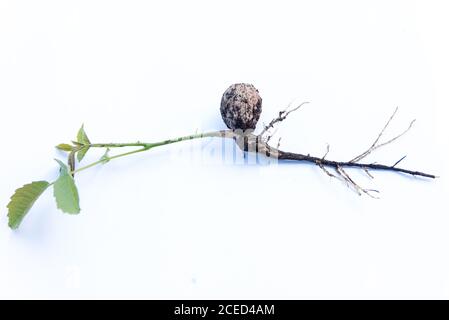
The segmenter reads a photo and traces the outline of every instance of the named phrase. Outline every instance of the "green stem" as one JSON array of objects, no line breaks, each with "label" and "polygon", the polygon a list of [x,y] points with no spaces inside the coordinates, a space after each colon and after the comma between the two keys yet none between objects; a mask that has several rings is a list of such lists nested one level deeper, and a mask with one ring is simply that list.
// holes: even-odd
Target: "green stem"
[{"label": "green stem", "polygon": [[[190,140],[208,137],[231,137],[230,131],[215,131],[211,132],[196,134],[180,137],[173,139],[164,140],[159,142],[149,143],[142,142],[128,143],[100,143],[90,144],[89,147],[104,148],[113,148],[130,147],[134,147],[138,146],[143,148],[135,150],[108,157],[107,159],[108,161],[137,153],[143,152],[156,147],[175,143]],[[88,165],[84,166],[72,171],[72,174],[74,174],[100,164],[104,163],[104,160],[99,160]]]},{"label": "green stem", "polygon": [[[145,148],[147,147],[120,154],[113,156],[108,157],[108,161],[118,158],[141,152],[149,150],[149,148]],[[74,174],[87,169],[95,166],[99,164],[101,164],[105,162],[105,160],[99,160],[90,164],[79,168],[71,172]]]},{"label": "green stem", "polygon": [[212,131],[214,132],[209,132],[184,136],[172,139],[165,140],[151,143],[147,142],[140,142],[140,141],[132,143],[100,143],[90,144],[89,147],[104,148],[113,148],[130,147],[134,147],[138,146],[143,147],[148,149],[159,146],[166,145],[183,141],[196,139],[200,138],[211,137],[217,137],[225,135],[227,131]]}]

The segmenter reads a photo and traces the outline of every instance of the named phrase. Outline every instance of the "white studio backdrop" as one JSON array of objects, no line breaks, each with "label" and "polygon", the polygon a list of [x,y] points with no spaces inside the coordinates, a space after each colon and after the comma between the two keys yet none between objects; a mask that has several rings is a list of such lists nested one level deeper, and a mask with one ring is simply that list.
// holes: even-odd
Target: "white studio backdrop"
[{"label": "white studio backdrop", "polygon": [[[449,221],[447,200],[448,118],[448,4],[442,1],[79,1],[0,1],[0,133],[2,144],[0,174],[0,298],[289,298],[449,298]],[[220,140],[195,141],[168,146],[108,163],[79,174],[76,179],[81,199],[81,214],[75,217],[57,211],[51,192],[44,193],[16,232],[7,227],[6,206],[15,188],[34,180],[56,178],[58,171],[54,158],[65,159],[53,146],[73,139],[82,122],[92,142],[154,141],[202,131],[225,128],[218,110],[222,92],[232,83],[249,82],[257,86],[263,99],[263,111],[258,130],[291,103],[311,102],[282,123],[273,141],[282,136],[281,149],[320,156],[330,144],[329,159],[348,160],[368,148],[396,107],[399,111],[384,137],[391,137],[405,129],[413,118],[418,120],[412,130],[404,137],[369,156],[368,161],[390,164],[407,154],[401,166],[437,174],[441,178],[431,181],[385,172],[373,172],[373,181],[362,172],[350,171],[361,185],[381,190],[379,200],[359,196],[315,166],[297,163],[258,165],[222,161]],[[99,159],[103,151],[89,151],[85,163]]]}]

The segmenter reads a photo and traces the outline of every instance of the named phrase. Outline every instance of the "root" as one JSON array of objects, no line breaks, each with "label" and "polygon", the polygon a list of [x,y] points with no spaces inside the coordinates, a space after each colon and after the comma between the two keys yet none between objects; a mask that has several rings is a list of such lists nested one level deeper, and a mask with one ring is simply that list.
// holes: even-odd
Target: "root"
[{"label": "root", "polygon": [[[300,161],[312,163],[318,166],[324,173],[330,177],[341,181],[360,195],[364,194],[377,199],[378,190],[364,188],[357,183],[347,172],[344,168],[354,168],[362,170],[366,173],[369,178],[375,179],[369,170],[381,170],[421,177],[435,179],[435,175],[415,170],[404,169],[396,166],[406,158],[405,155],[392,165],[388,165],[376,163],[361,163],[362,160],[374,151],[395,141],[407,133],[412,127],[415,121],[412,121],[406,130],[385,142],[379,143],[385,131],[397,113],[398,109],[397,107],[375,140],[367,150],[349,161],[338,161],[325,159],[329,153],[330,148],[328,144],[325,154],[321,157],[283,151],[279,149],[280,137],[276,148],[270,146],[269,143],[273,135],[264,136],[269,130],[273,129],[275,125],[283,121],[293,112],[308,102],[305,102],[290,110],[284,110],[266,126],[258,136],[251,133],[243,135],[230,131],[223,132],[222,137],[233,138],[241,149],[246,152],[250,152],[262,154],[266,156],[288,161]],[[327,169],[332,169],[334,173]]]}]

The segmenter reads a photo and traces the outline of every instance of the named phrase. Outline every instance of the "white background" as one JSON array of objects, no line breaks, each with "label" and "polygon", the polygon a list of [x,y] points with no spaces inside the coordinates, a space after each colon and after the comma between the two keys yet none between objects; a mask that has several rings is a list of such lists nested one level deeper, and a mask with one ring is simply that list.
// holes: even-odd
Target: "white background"
[{"label": "white background", "polygon": [[[449,217],[447,201],[449,50],[447,1],[80,1],[0,1],[0,135],[1,139],[0,298],[414,298],[449,298]],[[358,171],[349,171],[361,185],[381,190],[380,201],[358,196],[341,183],[326,176],[319,168],[307,164],[251,165],[223,163],[217,152],[220,141],[199,141],[173,145],[108,163],[79,174],[76,178],[81,198],[81,215],[71,216],[58,211],[49,190],[40,198],[17,232],[7,228],[6,205],[14,189],[33,180],[55,179],[58,170],[53,158],[64,159],[64,154],[56,151],[53,145],[72,140],[82,122],[92,142],[154,141],[204,130],[225,128],[218,111],[222,92],[234,82],[252,82],[263,96],[263,111],[259,129],[292,101],[311,101],[282,124],[277,134],[282,137],[281,149],[322,156],[330,144],[329,158],[346,161],[368,148],[397,105],[400,109],[385,138],[396,135],[416,117],[416,125],[405,137],[370,156],[367,160],[390,164],[407,154],[401,166],[438,174],[441,178],[431,181],[385,172],[374,172],[374,181]],[[103,151],[90,151],[83,163],[97,160]]]}]

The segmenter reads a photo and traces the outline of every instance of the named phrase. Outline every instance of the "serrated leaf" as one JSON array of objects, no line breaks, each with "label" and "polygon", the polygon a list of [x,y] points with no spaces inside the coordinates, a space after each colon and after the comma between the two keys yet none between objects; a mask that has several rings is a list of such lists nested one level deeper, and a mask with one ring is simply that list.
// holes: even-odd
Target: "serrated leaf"
[{"label": "serrated leaf", "polygon": [[56,148],[60,150],[69,152],[73,150],[73,146],[70,146],[72,145],[62,143],[62,144],[57,145]]},{"label": "serrated leaf", "polygon": [[77,156],[77,158],[80,163],[84,157],[89,149],[90,148],[88,145],[83,147],[78,151]]},{"label": "serrated leaf", "polygon": [[67,166],[61,161],[56,159],[60,166],[60,174],[58,178],[54,184],[54,196],[56,200],[57,207],[61,210],[66,213],[73,214],[77,214],[80,212],[78,191],[73,178]]},{"label": "serrated leaf", "polygon": [[49,182],[45,181],[36,181],[29,184],[27,184],[16,190],[7,206],[8,210],[8,224],[10,228],[14,229],[18,228],[21,222],[25,216],[39,197],[49,186]]},{"label": "serrated leaf", "polygon": [[84,129],[84,125],[82,125],[78,132],[77,137],[77,142],[84,145],[90,145],[90,141],[87,136]]}]

